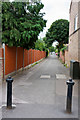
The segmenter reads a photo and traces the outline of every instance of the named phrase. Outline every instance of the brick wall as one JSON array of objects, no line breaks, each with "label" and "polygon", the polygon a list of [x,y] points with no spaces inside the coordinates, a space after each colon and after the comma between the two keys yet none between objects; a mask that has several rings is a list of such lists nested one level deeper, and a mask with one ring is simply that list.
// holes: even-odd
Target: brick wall
[{"label": "brick wall", "polygon": [[[73,60],[80,61],[80,30],[75,31],[74,28],[74,26],[75,16],[78,15],[78,19],[77,28],[80,28],[80,1],[79,3],[77,2],[72,2],[70,12],[70,21],[69,34],[69,61],[73,59]],[[69,63],[70,65],[70,62]]]},{"label": "brick wall", "polygon": [[69,35],[71,35],[74,31],[74,21],[75,17],[78,13],[78,2],[72,2],[70,12],[69,17],[70,21],[69,26]]},{"label": "brick wall", "polygon": [[79,37],[78,44],[78,60],[80,63],[80,29],[78,32],[78,39]]},{"label": "brick wall", "polygon": [[65,50],[65,65],[66,63],[69,67],[70,65],[69,62],[70,64],[69,59],[69,54],[68,50]]},{"label": "brick wall", "polygon": [[74,59],[74,60],[78,61],[78,31],[70,37],[69,38],[69,56],[70,60]]},{"label": "brick wall", "polygon": [[60,52],[60,57],[63,63],[65,63],[65,54],[64,52],[64,56],[61,50]]}]

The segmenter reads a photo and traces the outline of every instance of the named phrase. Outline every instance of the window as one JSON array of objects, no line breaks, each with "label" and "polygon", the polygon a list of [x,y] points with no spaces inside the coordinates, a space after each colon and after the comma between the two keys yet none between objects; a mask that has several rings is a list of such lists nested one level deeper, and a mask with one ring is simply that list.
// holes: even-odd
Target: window
[{"label": "window", "polygon": [[74,30],[77,30],[78,26],[78,15],[76,15],[74,21]]}]

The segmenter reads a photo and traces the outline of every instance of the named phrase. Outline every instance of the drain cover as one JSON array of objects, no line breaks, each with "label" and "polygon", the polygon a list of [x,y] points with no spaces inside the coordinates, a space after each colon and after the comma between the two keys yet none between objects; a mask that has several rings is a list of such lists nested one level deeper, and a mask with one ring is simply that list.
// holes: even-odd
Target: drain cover
[{"label": "drain cover", "polygon": [[49,79],[50,77],[50,75],[41,75],[40,78],[42,78]]},{"label": "drain cover", "polygon": [[67,75],[61,74],[56,74],[56,78],[59,79],[67,79],[66,76]]}]

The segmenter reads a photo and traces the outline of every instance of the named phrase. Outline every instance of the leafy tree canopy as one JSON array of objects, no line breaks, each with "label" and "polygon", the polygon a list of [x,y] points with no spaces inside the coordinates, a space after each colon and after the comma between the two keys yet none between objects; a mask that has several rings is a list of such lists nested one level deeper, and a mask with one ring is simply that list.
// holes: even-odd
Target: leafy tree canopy
[{"label": "leafy tree canopy", "polygon": [[3,2],[2,5],[2,42],[8,45],[9,46],[20,46],[28,49],[30,48],[34,48],[35,44],[34,44],[38,38],[39,33],[44,30],[43,29],[45,26],[46,28],[46,20],[43,19],[44,13],[41,13],[40,10],[43,9],[44,5],[39,1],[35,2],[33,3],[35,4],[30,4],[27,2]]},{"label": "leafy tree canopy", "polygon": [[56,51],[55,50],[55,49],[52,45],[50,48],[49,46],[49,51],[52,52]]},{"label": "leafy tree canopy", "polygon": [[40,39],[38,39],[35,44],[35,49],[42,51],[45,51],[46,49],[46,45],[44,41]]},{"label": "leafy tree canopy", "polygon": [[55,23],[54,21],[48,30],[47,34],[46,32],[46,38],[45,36],[44,40],[47,44],[47,46],[52,46],[52,44],[55,40],[56,41],[60,44],[59,45],[58,47],[62,47],[64,43],[65,44],[68,43],[69,29],[69,24],[68,20],[62,19],[58,19],[60,20],[56,20]]}]

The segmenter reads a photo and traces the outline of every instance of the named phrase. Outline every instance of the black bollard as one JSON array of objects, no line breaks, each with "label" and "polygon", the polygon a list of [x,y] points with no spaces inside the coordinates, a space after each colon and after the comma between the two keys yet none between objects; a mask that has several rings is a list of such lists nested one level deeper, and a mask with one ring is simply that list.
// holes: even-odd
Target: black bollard
[{"label": "black bollard", "polygon": [[6,78],[7,86],[7,108],[11,109],[12,107],[12,84],[13,80],[10,75],[7,80]]},{"label": "black bollard", "polygon": [[68,85],[67,98],[66,111],[69,113],[71,113],[72,103],[72,94],[73,86],[75,83],[71,80],[73,79],[68,79],[70,80],[65,83]]}]

